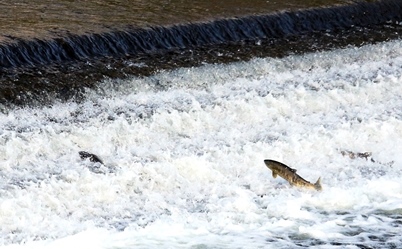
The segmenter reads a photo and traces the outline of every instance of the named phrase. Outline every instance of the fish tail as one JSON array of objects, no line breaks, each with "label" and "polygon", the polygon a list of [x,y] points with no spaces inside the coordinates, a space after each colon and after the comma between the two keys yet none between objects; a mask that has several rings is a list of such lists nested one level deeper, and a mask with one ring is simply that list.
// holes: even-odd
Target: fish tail
[{"label": "fish tail", "polygon": [[314,187],[317,191],[321,191],[322,189],[321,181],[321,177],[320,176],[314,185]]}]

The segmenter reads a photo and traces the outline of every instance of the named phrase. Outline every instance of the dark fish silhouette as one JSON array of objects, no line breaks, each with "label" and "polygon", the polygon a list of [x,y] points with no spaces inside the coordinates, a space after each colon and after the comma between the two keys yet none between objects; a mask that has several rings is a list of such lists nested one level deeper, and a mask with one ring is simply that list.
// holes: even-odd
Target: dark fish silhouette
[{"label": "dark fish silhouette", "polygon": [[301,177],[297,174],[296,175],[296,170],[291,168],[284,164],[273,160],[267,160],[269,159],[265,160],[264,161],[265,165],[270,169],[272,170],[272,175],[275,179],[278,175],[280,176],[286,180],[293,186],[314,189],[320,192],[322,189],[320,177],[315,184],[313,184],[307,181]]},{"label": "dark fish silhouette", "polygon": [[81,159],[86,160],[84,159],[88,159],[92,162],[96,162],[94,163],[98,162],[102,164],[104,164],[103,162],[97,155],[89,153],[85,151],[79,151],[79,156],[80,154]]}]

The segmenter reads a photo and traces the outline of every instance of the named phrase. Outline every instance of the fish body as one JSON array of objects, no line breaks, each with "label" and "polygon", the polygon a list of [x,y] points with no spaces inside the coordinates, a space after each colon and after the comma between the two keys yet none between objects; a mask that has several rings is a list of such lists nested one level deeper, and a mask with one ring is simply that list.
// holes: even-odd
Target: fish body
[{"label": "fish body", "polygon": [[79,151],[79,156],[80,154],[81,159],[86,160],[84,159],[89,159],[90,161],[95,163],[97,162],[101,164],[105,164],[103,162],[97,155],[89,153],[85,151]]},{"label": "fish body", "polygon": [[85,151],[79,151],[78,153],[82,160],[88,160],[94,164],[87,165],[90,171],[94,172],[92,173],[100,174],[113,173],[117,171],[116,167],[109,165],[105,165],[103,161],[96,155]]},{"label": "fish body", "polygon": [[322,191],[321,180],[319,177],[318,180],[314,184],[304,179],[295,172],[298,170],[293,169],[282,163],[277,161],[266,159],[268,160],[264,160],[265,165],[272,171],[272,175],[275,179],[278,175],[286,180],[293,186],[304,188],[314,189],[318,191]]}]

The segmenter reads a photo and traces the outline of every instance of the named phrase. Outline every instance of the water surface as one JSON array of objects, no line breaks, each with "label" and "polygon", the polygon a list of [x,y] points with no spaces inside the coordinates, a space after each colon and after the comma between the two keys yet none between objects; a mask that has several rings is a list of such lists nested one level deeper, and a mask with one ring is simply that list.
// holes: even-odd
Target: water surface
[{"label": "water surface", "polygon": [[[402,73],[401,12],[396,8],[392,21],[384,20],[374,14],[353,19],[355,26],[343,21],[349,7],[296,12],[299,8],[344,4],[340,2],[291,2],[281,3],[262,1],[245,2],[225,1],[218,5],[203,1],[159,2],[93,1],[31,1],[14,3],[2,1],[4,7],[2,29],[6,37],[0,51],[2,55],[16,53],[22,57],[6,60],[22,62],[1,67],[0,158],[0,248],[75,248],[79,249],[182,248],[400,248],[402,239],[402,111]],[[139,30],[163,31],[161,44],[173,44],[169,33],[174,22],[183,29],[204,27],[204,31],[224,23],[221,30],[242,28],[221,42],[208,34],[193,40],[195,46],[150,49],[140,54],[113,53],[69,59],[68,54],[88,54],[99,45],[121,44],[113,35],[129,27],[153,27]],[[291,10],[289,16],[303,15],[312,26],[276,26],[271,33],[280,35],[263,38],[247,38],[247,24],[260,14],[284,9]],[[295,189],[282,179],[273,178],[263,159],[278,160],[298,170],[298,174],[312,182],[322,177],[323,192]],[[330,18],[331,29],[321,29],[320,19],[311,14],[338,13],[342,19]],[[79,150],[97,154],[106,165],[80,159]],[[372,154],[369,158],[349,158],[343,151]],[[219,17],[230,17],[230,21],[211,21]],[[23,58],[38,51],[42,53],[39,57]],[[288,16],[281,13],[278,20],[285,21]],[[144,42],[143,49],[156,43]],[[203,24],[186,24],[197,21],[208,21]],[[58,50],[67,54],[45,53]],[[29,52],[24,44],[32,45]]]},{"label": "water surface", "polygon": [[[90,92],[83,103],[61,103],[46,107],[11,110],[8,114],[0,114],[0,178],[0,243],[3,248],[272,248],[397,248],[401,246],[402,184],[402,160],[400,152],[402,148],[402,69],[402,42],[396,41],[347,49],[290,56],[281,59],[265,58],[225,65],[219,64],[161,72],[149,77],[104,81],[98,91]],[[298,170],[299,174],[311,182],[322,176],[323,192],[294,189],[281,178],[273,179],[263,159],[279,160]],[[95,153],[105,162],[104,166],[81,160],[77,152],[82,150]],[[350,158],[341,154],[343,150],[372,153],[372,158]]]},{"label": "water surface", "polygon": [[[15,106],[29,106],[51,104],[56,100],[71,101],[80,101],[86,88],[96,88],[104,78],[126,78],[130,76],[146,76],[154,74],[160,70],[197,66],[207,63],[226,63],[249,60],[254,57],[278,57],[350,46],[360,46],[399,38],[402,33],[402,5],[400,1],[382,1],[350,3],[342,2],[312,2],[308,5],[303,2],[288,2],[279,6],[276,2],[255,1],[246,8],[245,3],[229,2],[220,3],[221,7],[206,6],[207,2],[195,2],[192,6],[186,2],[169,2],[167,11],[158,9],[165,4],[153,5],[139,4],[123,7],[128,2],[64,2],[46,5],[45,17],[50,18],[54,10],[59,17],[67,16],[69,20],[30,22],[13,23],[22,14],[14,14],[4,18],[4,34],[11,32],[19,32],[17,36],[10,34],[0,47],[0,104],[6,109]],[[37,13],[28,19],[34,20],[38,13],[37,8],[44,5],[39,4],[17,8],[15,4],[8,4],[11,10]],[[197,6],[206,10],[211,8],[220,13],[206,19],[202,11],[192,11]],[[52,24],[66,31],[46,33]],[[129,21],[130,17],[149,20],[147,25],[142,25],[140,21]],[[122,6],[125,11],[115,12],[116,6]],[[144,11],[134,11],[135,6],[142,6]],[[91,12],[92,19],[83,14]],[[170,9],[174,5],[177,13]],[[258,7],[260,3],[268,8]],[[83,10],[75,11],[82,6]],[[23,31],[17,28],[24,26]],[[181,21],[175,21],[178,16]]]},{"label": "water surface", "polygon": [[248,15],[267,14],[275,11],[292,10],[314,7],[322,7],[348,3],[352,1],[340,0],[327,0],[305,1],[298,0],[284,1],[269,1],[255,0],[251,1],[231,0],[216,1],[190,0],[146,0],[126,1],[122,0],[94,1],[73,1],[69,0],[55,1],[47,0],[17,1],[2,0],[0,4],[2,9],[0,16],[1,39],[11,36],[21,38],[35,38],[52,37],[69,33],[80,34],[106,31],[110,29],[120,29],[130,26],[140,27],[161,26],[176,24],[182,24],[191,22],[210,21],[215,19],[237,17]]}]

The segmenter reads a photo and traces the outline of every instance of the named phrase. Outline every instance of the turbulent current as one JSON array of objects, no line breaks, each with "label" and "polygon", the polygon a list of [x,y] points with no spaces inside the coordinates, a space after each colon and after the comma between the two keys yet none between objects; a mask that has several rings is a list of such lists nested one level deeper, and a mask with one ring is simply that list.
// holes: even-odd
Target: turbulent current
[{"label": "turbulent current", "polygon": [[[133,77],[122,80],[104,80],[97,89],[87,89],[85,101],[58,103],[50,106],[10,109],[0,114],[0,248],[106,248],[313,248],[400,248],[402,244],[402,46],[400,39],[378,44],[276,58],[260,58],[228,64],[207,64],[197,67],[162,71],[147,77]],[[264,158],[280,161],[296,169],[299,175],[313,183],[321,176],[323,192],[294,188],[281,178],[272,178],[271,172],[264,164]],[[78,151],[87,151],[101,157],[104,165],[79,158]],[[348,156],[345,152],[372,153],[368,158]]]}]

